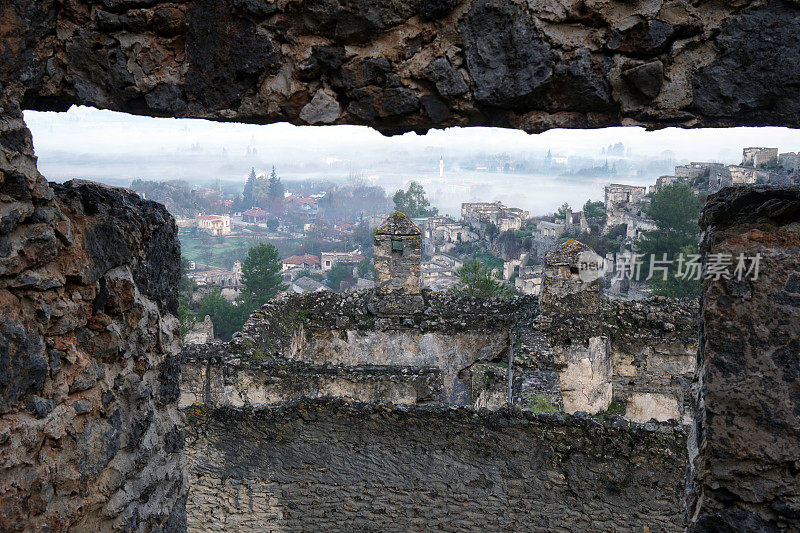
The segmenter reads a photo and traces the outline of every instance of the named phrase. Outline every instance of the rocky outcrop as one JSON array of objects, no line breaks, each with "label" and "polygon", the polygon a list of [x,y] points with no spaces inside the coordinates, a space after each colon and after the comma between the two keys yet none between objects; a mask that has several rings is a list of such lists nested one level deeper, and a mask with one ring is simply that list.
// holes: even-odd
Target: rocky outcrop
[{"label": "rocky outcrop", "polygon": [[58,2],[13,0],[2,7],[0,84],[16,108],[63,109],[74,103],[156,116],[194,117],[261,123],[285,121],[297,124],[367,124],[387,133],[461,125],[491,125],[539,131],[555,127],[595,127],[617,125],[671,126],[800,125],[800,104],[793,89],[799,83],[800,5],[788,0],[714,2],[556,2],[500,0],[285,1],[249,0],[118,0]]},{"label": "rocky outcrop", "polygon": [[725,254],[733,257],[734,266],[740,253],[749,258],[761,254],[757,275],[703,280],[697,377],[699,394],[695,433],[689,447],[694,482],[689,502],[692,531],[720,531],[731,530],[768,531],[797,530],[800,516],[800,424],[800,362],[800,215],[800,189],[772,189],[765,186],[726,188],[710,197],[700,220],[704,232],[702,247],[705,254]]},{"label": "rocky outcrop", "polygon": [[[177,410],[180,342],[177,303],[179,251],[176,225],[163,206],[142,200],[132,192],[86,183],[48,184],[37,173],[30,156],[7,149],[11,135],[0,151],[0,402],[0,528],[4,531],[124,530],[129,531],[178,531],[185,528],[186,487],[182,467],[183,430],[181,413]],[[29,137],[20,137],[25,152]]]}]

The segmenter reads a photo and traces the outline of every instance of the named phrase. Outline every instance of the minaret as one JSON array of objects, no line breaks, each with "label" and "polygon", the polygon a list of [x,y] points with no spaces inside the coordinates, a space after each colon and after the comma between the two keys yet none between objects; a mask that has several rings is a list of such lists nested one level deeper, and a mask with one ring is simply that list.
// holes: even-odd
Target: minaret
[{"label": "minaret", "polygon": [[440,157],[439,168],[439,177],[442,178],[444,169],[443,157]]}]

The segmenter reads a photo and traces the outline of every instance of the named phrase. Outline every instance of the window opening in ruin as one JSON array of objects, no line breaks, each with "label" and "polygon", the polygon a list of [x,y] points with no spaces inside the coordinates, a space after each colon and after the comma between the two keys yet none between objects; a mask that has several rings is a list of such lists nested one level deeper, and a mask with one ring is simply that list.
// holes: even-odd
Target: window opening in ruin
[{"label": "window opening in ruin", "polygon": [[[739,128],[708,130],[613,128],[590,130],[555,130],[536,135],[496,128],[454,128],[386,137],[366,127],[227,124],[189,119],[159,119],[74,107],[66,113],[26,112],[42,173],[56,182],[78,177],[124,187],[163,204],[176,219],[188,276],[202,291],[217,290],[234,306],[243,290],[243,266],[250,249],[259,243],[275,247],[283,290],[297,292],[369,289],[375,285],[373,232],[394,210],[406,214],[422,234],[421,285],[437,292],[456,288],[473,260],[486,268],[481,275],[497,281],[500,292],[538,295],[542,287],[544,254],[553,246],[575,239],[599,254],[601,292],[635,300],[652,295],[697,296],[697,279],[675,281],[680,249],[683,272],[696,277],[701,263],[692,260],[698,235],[690,230],[679,248],[664,250],[658,238],[660,219],[653,212],[658,196],[672,186],[684,188],[661,212],[698,211],[706,196],[727,185],[800,183],[800,132],[782,128]],[[658,260],[662,251],[670,251],[671,269],[664,284]],[[562,267],[566,277],[582,277],[581,267]],[[402,240],[392,239],[391,252],[406,255]],[[198,295],[188,308],[199,313]]]}]

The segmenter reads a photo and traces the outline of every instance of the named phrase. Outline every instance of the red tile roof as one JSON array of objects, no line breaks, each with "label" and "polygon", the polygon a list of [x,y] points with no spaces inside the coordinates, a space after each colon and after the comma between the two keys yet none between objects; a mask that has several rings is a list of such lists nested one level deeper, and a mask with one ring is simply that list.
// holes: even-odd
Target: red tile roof
[{"label": "red tile roof", "polygon": [[288,257],[282,261],[283,264],[300,265],[313,265],[317,266],[320,265],[320,259],[315,255],[307,254],[302,256],[292,256]]}]

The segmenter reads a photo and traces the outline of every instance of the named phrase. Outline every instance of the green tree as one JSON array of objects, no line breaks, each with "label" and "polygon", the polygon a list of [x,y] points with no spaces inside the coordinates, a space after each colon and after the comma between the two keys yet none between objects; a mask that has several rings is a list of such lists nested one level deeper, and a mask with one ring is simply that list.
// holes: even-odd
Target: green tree
[{"label": "green tree", "polygon": [[587,200],[583,207],[584,214],[587,219],[592,218],[605,218],[604,203],[599,201],[597,202],[592,202],[591,200]]},{"label": "green tree", "polygon": [[268,181],[268,190],[267,194],[270,200],[278,200],[283,199],[285,189],[279,177],[278,178],[274,165],[271,171],[270,177]]},{"label": "green tree", "polygon": [[335,290],[339,290],[341,282],[352,278],[352,268],[349,266],[341,264],[335,264],[327,273],[327,279],[331,288]]},{"label": "green tree", "polygon": [[222,295],[220,289],[215,289],[205,295],[200,304],[198,311],[199,316],[204,316],[208,315],[211,319],[214,326],[214,332],[216,336],[223,340],[230,340],[233,334],[241,329],[244,323],[251,314],[252,309],[245,304],[234,305],[226,300]]},{"label": "green tree", "polygon": [[244,187],[242,203],[249,207],[251,207],[256,204],[256,198],[255,194],[257,185],[257,179],[255,171],[253,166]]},{"label": "green tree", "polygon": [[189,307],[186,300],[179,298],[178,316],[181,328],[181,336],[183,336],[194,328],[196,321],[196,317]]},{"label": "green tree", "polygon": [[268,218],[266,223],[267,227],[270,231],[274,231],[278,229],[279,225],[279,219],[275,217],[270,217],[272,218]]},{"label": "green tree", "polygon": [[426,198],[424,188],[415,181],[411,181],[406,191],[398,190],[393,197],[396,211],[400,211],[410,218],[427,217],[433,216],[438,213],[438,209],[430,206],[430,201]]},{"label": "green tree", "polygon": [[181,258],[181,277],[179,283],[179,301],[178,316],[181,326],[181,334],[184,335],[193,328],[196,322],[196,318],[189,306],[191,301],[192,295],[196,289],[197,285],[195,281],[188,277],[189,266],[189,262],[183,255]]},{"label": "green tree", "polygon": [[494,239],[499,233],[499,228],[492,222],[490,221],[486,223],[484,230],[486,236],[490,241]]},{"label": "green tree", "polygon": [[570,208],[569,204],[566,202],[559,207],[557,212],[553,214],[555,218],[560,218],[565,219],[566,217],[566,211]]},{"label": "green tree", "polygon": [[365,251],[373,248],[374,238],[374,233],[369,227],[367,221],[362,219],[354,231],[353,238],[355,243],[362,247]]},{"label": "green tree", "polygon": [[241,303],[247,303],[248,301],[257,307],[268,301],[286,287],[282,282],[280,257],[276,248],[271,243],[261,243],[255,246],[251,247],[242,265],[242,282],[245,288],[242,292]]},{"label": "green tree", "polygon": [[365,257],[358,263],[357,268],[358,277],[363,278],[369,274],[372,270],[372,264],[370,258]]},{"label": "green tree", "polygon": [[492,297],[509,297],[514,295],[513,289],[495,278],[488,266],[476,260],[471,260],[458,269],[456,273],[459,280],[449,291],[459,296],[467,296],[483,298]]},{"label": "green tree", "polygon": [[651,257],[660,262],[664,254],[672,263],[665,281],[662,273],[658,271],[657,267],[666,265],[653,264],[653,277],[648,281],[655,294],[671,297],[698,297],[700,290],[699,280],[677,278],[677,259],[680,254],[689,255],[698,253],[699,228],[697,223],[702,205],[702,200],[694,194],[689,185],[682,180],[662,188],[656,192],[647,213],[655,223],[657,229],[643,232],[642,236],[637,243],[637,253],[642,254],[642,273],[644,278],[649,275],[651,267]]}]

